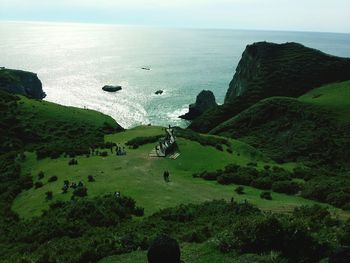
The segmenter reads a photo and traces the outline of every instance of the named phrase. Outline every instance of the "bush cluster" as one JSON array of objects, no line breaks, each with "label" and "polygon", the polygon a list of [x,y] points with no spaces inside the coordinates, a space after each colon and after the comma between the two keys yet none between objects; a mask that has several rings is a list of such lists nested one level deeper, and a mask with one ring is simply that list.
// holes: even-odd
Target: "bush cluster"
[{"label": "bush cluster", "polygon": [[163,136],[164,135],[154,135],[156,136],[142,137],[137,137],[130,140],[126,142],[126,145],[132,147],[133,149],[137,149],[139,147],[143,145],[151,143],[155,143],[159,141]]}]

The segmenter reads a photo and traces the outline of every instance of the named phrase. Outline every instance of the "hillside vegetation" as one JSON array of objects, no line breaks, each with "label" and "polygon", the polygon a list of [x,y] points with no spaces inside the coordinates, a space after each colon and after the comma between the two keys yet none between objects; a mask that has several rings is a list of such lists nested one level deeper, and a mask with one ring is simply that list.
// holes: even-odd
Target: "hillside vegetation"
[{"label": "hillside vegetation", "polygon": [[91,145],[104,143],[103,138],[104,134],[123,130],[112,118],[96,111],[63,106],[45,101],[29,99],[25,97],[17,95],[11,95],[1,91],[0,106],[1,125],[0,138],[0,153],[6,153],[13,150],[33,149],[31,148],[40,149],[43,156],[58,155],[64,152],[73,151],[86,151]]}]

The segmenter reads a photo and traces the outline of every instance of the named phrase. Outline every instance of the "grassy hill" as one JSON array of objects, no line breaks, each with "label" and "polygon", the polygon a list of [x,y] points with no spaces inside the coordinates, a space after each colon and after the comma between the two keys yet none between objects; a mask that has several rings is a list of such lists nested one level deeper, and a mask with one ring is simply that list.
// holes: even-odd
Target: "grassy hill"
[{"label": "grassy hill", "polygon": [[26,97],[18,95],[12,95],[1,91],[0,108],[1,121],[0,142],[0,154],[15,150],[22,150],[27,148],[43,149],[43,155],[51,155],[64,152],[74,148],[79,149],[86,148],[90,144],[96,144],[103,143],[103,134],[111,132],[115,132],[123,130],[111,117],[95,111],[63,106],[45,101],[29,99]]},{"label": "grassy hill", "polygon": [[333,113],[337,120],[345,124],[350,122],[350,81],[343,82],[335,83],[320,87],[310,91],[304,95],[298,98],[299,101],[308,103],[319,106]]},{"label": "grassy hill", "polygon": [[348,131],[350,106],[350,82],[343,82],[327,85],[313,90],[297,99],[280,97],[272,97],[261,101],[234,117],[215,128],[209,133],[240,139],[254,146],[268,154],[271,157],[282,162],[289,161],[316,161],[325,164],[343,166],[349,163],[350,154],[348,152],[350,140]]},{"label": "grassy hill", "polygon": [[[63,157],[53,160],[49,159],[37,160],[34,154],[26,153],[26,159],[21,163],[23,174],[29,173],[33,176],[34,182],[42,181],[44,186],[38,189],[33,188],[23,192],[15,199],[12,209],[22,217],[27,218],[40,215],[43,210],[47,209],[50,203],[60,200],[66,201],[70,200],[72,193],[62,194],[62,188],[64,180],[75,181],[83,181],[87,187],[89,198],[119,191],[124,195],[131,196],[136,200],[137,204],[145,208],[145,212],[148,216],[160,209],[186,203],[199,203],[214,199],[222,199],[230,200],[232,196],[237,200],[246,200],[265,210],[277,211],[279,212],[290,211],[297,206],[307,204],[313,204],[314,202],[300,197],[274,193],[271,201],[260,198],[261,190],[250,187],[245,187],[246,195],[239,195],[234,192],[235,185],[224,186],[214,182],[193,178],[192,174],[204,171],[210,171],[222,168],[228,164],[235,163],[244,166],[252,162],[257,163],[257,168],[262,170],[265,165],[275,166],[274,162],[251,147],[239,141],[231,140],[233,152],[222,151],[210,146],[203,146],[196,142],[178,137],[178,145],[181,153],[180,157],[175,160],[167,158],[149,158],[148,154],[154,146],[154,143],[144,145],[136,149],[127,149],[127,156],[116,156],[108,150],[108,157],[103,157],[94,155],[89,157],[83,156],[75,157],[79,164],[75,166],[68,166],[69,158]],[[165,133],[162,127],[139,127],[115,134],[106,136],[105,141],[123,144],[134,137],[159,135]],[[165,183],[162,176],[165,170],[169,170],[171,182]],[[45,196],[46,191],[53,191],[53,201],[46,201]],[[54,182],[47,182],[51,176],[57,176],[58,180]],[[89,183],[87,179],[88,175],[92,175],[96,181]],[[44,178],[39,180],[37,175],[40,171],[44,172]],[[287,169],[292,169],[294,164],[284,164]]]}]

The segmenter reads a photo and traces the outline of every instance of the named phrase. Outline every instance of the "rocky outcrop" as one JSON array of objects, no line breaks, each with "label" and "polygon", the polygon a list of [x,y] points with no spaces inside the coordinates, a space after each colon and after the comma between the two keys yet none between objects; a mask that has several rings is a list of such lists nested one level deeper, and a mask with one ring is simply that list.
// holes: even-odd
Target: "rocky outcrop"
[{"label": "rocky outcrop", "polygon": [[184,115],[178,117],[180,118],[188,120],[192,120],[196,118],[208,110],[216,107],[217,105],[216,100],[215,102],[215,97],[212,91],[208,90],[202,90],[197,96],[196,101],[194,104],[190,104],[189,107],[189,112]]},{"label": "rocky outcrop", "polygon": [[342,81],[350,79],[350,59],[333,56],[324,53],[315,49],[309,48],[297,43],[293,43],[277,44],[264,42],[260,42],[247,46],[237,67],[236,72],[231,82],[225,98],[225,103],[214,110],[206,112],[191,123],[190,128],[199,132],[207,132],[211,130],[221,123],[236,115],[256,103],[262,99],[274,96],[282,96],[297,97],[302,95],[312,89],[329,83]]},{"label": "rocky outcrop", "polygon": [[337,57],[326,54],[318,50],[309,48],[297,43],[293,43],[277,44],[265,42],[260,42],[252,45],[248,45],[242,56],[228,90],[225,99],[225,103],[237,97],[242,96],[252,96],[252,92],[262,98],[273,96],[285,96],[298,97],[310,90],[328,83],[342,81],[350,79],[350,59]]},{"label": "rocky outcrop", "polygon": [[109,92],[115,92],[121,90],[122,88],[121,86],[117,86],[105,85],[106,86],[102,87],[102,90]]},{"label": "rocky outcrop", "polygon": [[31,98],[38,99],[42,99],[47,95],[43,91],[41,82],[35,73],[25,71],[8,69],[4,68],[0,68],[0,89],[6,91],[10,93],[23,95]]},{"label": "rocky outcrop", "polygon": [[162,95],[163,94],[163,90],[158,90],[154,93],[157,95]]}]

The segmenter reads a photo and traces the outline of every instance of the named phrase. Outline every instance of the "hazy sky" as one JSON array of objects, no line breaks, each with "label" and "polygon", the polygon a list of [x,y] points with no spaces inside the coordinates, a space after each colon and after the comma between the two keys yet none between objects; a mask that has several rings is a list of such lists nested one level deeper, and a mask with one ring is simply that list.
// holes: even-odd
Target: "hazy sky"
[{"label": "hazy sky", "polygon": [[60,21],[73,22],[106,23],[148,25],[183,27],[218,28],[281,30],[345,32],[350,33],[350,0],[0,0],[0,20]]}]

